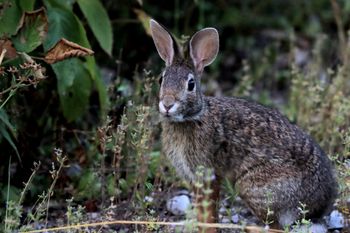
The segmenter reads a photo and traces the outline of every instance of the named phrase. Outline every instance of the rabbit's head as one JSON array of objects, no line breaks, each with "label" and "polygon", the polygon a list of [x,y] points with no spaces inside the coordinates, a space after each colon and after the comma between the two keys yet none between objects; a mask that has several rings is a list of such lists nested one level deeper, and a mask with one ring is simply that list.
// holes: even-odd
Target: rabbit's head
[{"label": "rabbit's head", "polygon": [[204,68],[213,62],[219,50],[219,38],[217,30],[213,28],[206,28],[195,33],[189,41],[185,50],[179,47],[174,38],[167,30],[154,20],[150,20],[150,27],[153,40],[160,56],[165,62],[166,66],[160,78],[159,111],[164,118],[170,121],[178,121],[178,122],[195,119],[200,115],[203,108],[203,96],[200,87],[200,77]]}]

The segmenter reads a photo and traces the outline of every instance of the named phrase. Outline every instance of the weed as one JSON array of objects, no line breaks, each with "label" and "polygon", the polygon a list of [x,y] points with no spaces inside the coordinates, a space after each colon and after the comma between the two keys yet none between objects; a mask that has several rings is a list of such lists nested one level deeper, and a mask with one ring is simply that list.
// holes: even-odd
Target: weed
[{"label": "weed", "polygon": [[264,224],[267,226],[273,223],[274,223],[274,221],[270,219],[274,214],[274,212],[270,207],[272,202],[271,199],[271,193],[267,193],[267,208],[266,217],[264,221]]},{"label": "weed", "polygon": [[[69,225],[73,225],[78,224],[83,222],[85,213],[85,208],[80,205],[76,206],[78,207],[73,207],[73,202],[74,198],[72,197],[73,198],[69,199],[66,200],[67,204],[67,210],[65,214],[66,214],[67,224]],[[76,230],[70,230],[69,233],[81,232],[80,228]]]},{"label": "weed", "polygon": [[296,221],[294,227],[293,225],[293,229],[296,229],[298,233],[308,233],[310,228],[312,224],[312,222],[308,219],[306,217],[307,213],[309,212],[306,205],[300,202],[300,206],[298,208],[300,216],[301,214],[301,219]]}]

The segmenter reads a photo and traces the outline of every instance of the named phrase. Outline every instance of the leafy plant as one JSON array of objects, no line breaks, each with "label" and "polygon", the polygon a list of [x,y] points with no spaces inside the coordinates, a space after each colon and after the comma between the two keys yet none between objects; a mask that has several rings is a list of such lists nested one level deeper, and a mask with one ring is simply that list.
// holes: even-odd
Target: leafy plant
[{"label": "leafy plant", "polygon": [[[34,1],[30,4],[14,0],[4,1],[4,0],[0,3],[3,7],[1,21],[3,26],[0,32],[0,38],[11,41],[14,47],[9,44],[7,48],[15,49],[16,52],[23,52],[33,54],[40,52],[46,53],[58,43],[62,38],[87,48],[91,47],[86,35],[86,31],[82,23],[72,10],[72,6],[74,2],[66,2],[65,4],[60,1],[52,0],[45,1],[43,6],[37,10],[33,11]],[[107,103],[105,87],[102,83],[100,74],[95,61],[93,57],[89,57],[84,61],[73,59],[59,62],[51,65],[54,72],[57,78],[59,96],[64,116],[70,121],[76,120],[85,113],[89,103],[89,99],[93,86],[98,90],[101,109],[105,112]],[[98,0],[92,2],[78,1],[80,7],[88,21],[90,27],[94,33],[98,41],[109,55],[112,51],[112,46],[113,36],[111,32],[111,24],[107,15],[106,11]],[[56,54],[56,56],[66,58],[70,56],[79,56],[81,53],[78,48],[61,48],[60,54]],[[8,56],[6,63],[12,62],[16,56]],[[33,56],[32,58],[44,60],[42,58]],[[41,49],[40,45],[43,45],[44,50]],[[105,27],[99,27],[101,23]],[[91,19],[98,19],[98,22]],[[54,63],[52,60],[48,63]]]}]

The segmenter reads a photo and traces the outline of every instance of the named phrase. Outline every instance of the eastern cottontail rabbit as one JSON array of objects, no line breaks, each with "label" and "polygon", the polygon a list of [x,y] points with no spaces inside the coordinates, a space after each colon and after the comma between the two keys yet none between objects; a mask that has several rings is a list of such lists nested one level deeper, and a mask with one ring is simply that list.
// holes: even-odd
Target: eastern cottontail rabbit
[{"label": "eastern cottontail rabbit", "polygon": [[[319,218],[330,208],[337,194],[337,183],[330,160],[318,145],[304,132],[296,126],[292,124],[276,110],[268,108],[253,102],[238,98],[204,96],[201,91],[200,80],[203,68],[213,62],[219,50],[219,38],[217,30],[213,28],[206,28],[195,33],[184,48],[178,46],[172,35],[156,21],[150,20],[150,26],[153,40],[160,56],[165,62],[166,66],[161,77],[161,84],[159,96],[159,108],[162,118],[162,130],[163,150],[181,176],[190,181],[194,181],[196,168],[203,166],[214,171],[216,179],[212,183],[213,192],[211,198],[215,199],[219,197],[219,183],[222,178],[229,178],[236,186],[240,196],[246,204],[259,219],[266,219],[268,208],[274,212],[268,217],[282,227],[291,224],[300,217],[298,209],[301,203],[306,205],[309,218]],[[214,218],[205,220],[209,222],[215,221]],[[212,207],[210,214],[216,214]]]}]

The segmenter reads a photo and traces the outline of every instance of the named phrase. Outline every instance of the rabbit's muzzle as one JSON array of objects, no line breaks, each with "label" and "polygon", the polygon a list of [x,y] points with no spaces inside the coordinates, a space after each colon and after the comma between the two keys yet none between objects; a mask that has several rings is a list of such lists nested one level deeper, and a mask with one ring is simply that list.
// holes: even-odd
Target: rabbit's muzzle
[{"label": "rabbit's muzzle", "polygon": [[176,101],[174,96],[170,95],[165,95],[159,102],[159,110],[161,114],[168,117],[172,116],[176,113],[179,106],[179,103]]}]

